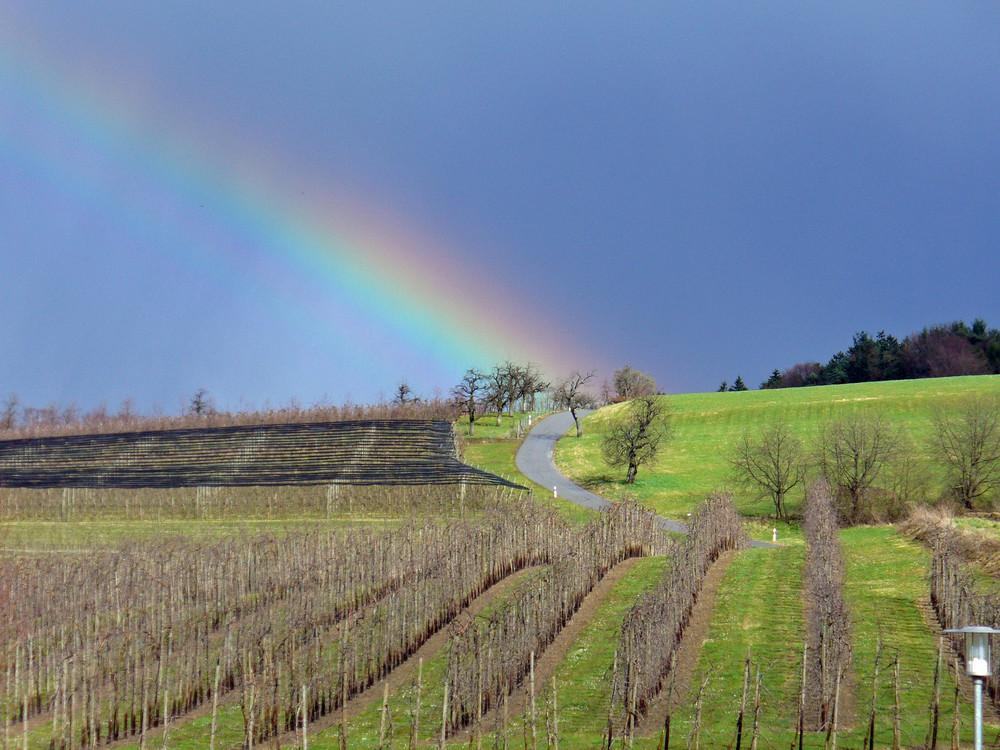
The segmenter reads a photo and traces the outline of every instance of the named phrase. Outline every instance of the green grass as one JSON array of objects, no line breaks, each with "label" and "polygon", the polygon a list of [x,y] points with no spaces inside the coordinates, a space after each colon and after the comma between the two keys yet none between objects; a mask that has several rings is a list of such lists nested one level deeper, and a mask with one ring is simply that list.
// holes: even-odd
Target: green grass
[{"label": "green grass", "polygon": [[[926,549],[901,537],[890,527],[860,527],[843,530],[840,535],[846,564],[844,595],[851,617],[856,703],[855,728],[849,735],[860,748],[870,706],[875,654],[880,638],[884,646],[877,698],[876,746],[888,746],[892,740],[891,717],[893,702],[892,659],[898,655],[900,666],[900,692],[904,746],[922,746],[926,734],[933,675],[937,651],[937,640],[918,606],[928,598],[929,554]],[[946,675],[943,683],[939,746],[949,746],[953,711],[953,676]],[[972,741],[972,707],[963,700],[961,707],[961,735],[964,741]]]},{"label": "green grass", "polygon": [[805,547],[800,543],[779,549],[748,549],[737,554],[724,576],[717,593],[711,622],[687,699],[675,717],[677,738],[687,737],[692,731],[697,693],[704,675],[710,676],[705,688],[703,714],[704,736],[711,746],[725,746],[732,739],[741,696],[745,661],[748,648],[755,670],[758,664],[765,675],[761,719],[762,734],[771,742],[790,740],[796,722],[799,680],[797,668],[800,661],[804,631],[801,592]]},{"label": "green grass", "polygon": [[[560,745],[568,747],[599,747],[601,734],[605,731],[611,688],[610,672],[623,619],[640,595],[658,583],[670,563],[667,557],[639,559],[628,574],[615,583],[602,605],[568,650],[565,658],[555,672],[560,730]],[[541,695],[540,703],[549,698],[552,690],[546,689]]]},{"label": "green grass", "polygon": [[[891,527],[860,527],[840,532],[846,565],[844,593],[851,619],[854,709],[844,714],[838,747],[862,748],[871,704],[874,657],[880,637],[884,645],[877,698],[876,747],[891,747],[893,703],[892,658],[899,654],[902,746],[922,747],[926,735],[937,641],[919,606],[927,597],[928,551],[898,536]],[[713,746],[726,746],[733,737],[742,683],[742,669],[747,647],[765,672],[761,726],[765,746],[788,747],[793,738],[804,632],[801,590],[805,548],[799,544],[776,550],[751,549],[740,553],[727,571],[717,594],[712,622],[700,657],[698,675],[710,674],[704,697],[704,740]],[[953,677],[944,677],[938,739],[940,748],[950,746],[953,705]],[[674,719],[678,738],[686,738],[691,731],[698,674],[687,700]],[[964,698],[960,703],[962,740],[971,740],[972,708]],[[823,747],[824,738],[817,734],[807,735],[805,747]]]},{"label": "green grass", "polygon": [[955,526],[961,529],[973,530],[987,534],[991,536],[1000,536],[1000,521],[989,518],[971,517],[955,517],[954,522]]},{"label": "green grass", "polygon": [[[512,414],[504,412],[499,427],[497,423],[497,413],[490,413],[477,415],[475,426],[475,435],[473,439],[517,439],[517,425],[523,422],[524,429],[527,430],[527,420],[530,416],[533,424],[551,412],[534,411],[536,412],[516,412]],[[463,439],[468,438],[469,419],[467,415],[455,421],[455,432]]]},{"label": "green grass", "polygon": [[[623,485],[624,471],[610,470],[601,458],[600,445],[602,433],[609,419],[627,407],[625,403],[601,409],[584,419],[584,438],[566,437],[558,443],[556,457],[560,470],[576,482],[606,497],[619,498],[629,492],[667,518],[683,519],[710,492],[723,488],[734,490],[725,458],[735,435],[745,428],[754,429],[779,420],[787,421],[806,447],[812,444],[824,422],[876,409],[893,422],[905,424],[919,450],[923,450],[931,430],[930,409],[937,404],[946,409],[968,394],[1000,393],[1000,376],[976,376],[775,390],[677,395],[668,397],[673,413],[674,438],[650,466],[640,468],[637,481],[631,488]],[[771,500],[758,500],[737,489],[736,495],[741,512],[759,517],[774,514]],[[789,499],[790,509],[796,512],[802,500],[802,491],[797,487]]]},{"label": "green grass", "polygon": [[393,526],[403,522],[400,518],[390,517],[350,516],[345,514],[330,518],[304,518],[273,520],[147,520],[115,521],[111,520],[79,521],[14,521],[5,523],[2,533],[2,547],[12,550],[83,550],[115,546],[125,542],[161,541],[166,537],[212,540],[265,533],[280,537],[290,530],[323,526],[337,528],[349,525]]},{"label": "green grass", "polygon": [[[528,479],[516,468],[515,457],[522,440],[510,435],[512,420],[504,417],[505,428],[495,428],[495,415],[477,419],[476,438],[467,437],[467,419],[457,421],[456,430],[460,437],[464,462],[514,481],[533,490],[535,499],[539,502],[554,508],[563,519],[574,523],[586,523],[597,517],[598,513],[561,498],[553,498],[551,490]],[[502,429],[507,431],[505,436],[498,436]],[[536,412],[533,416],[533,422],[540,418]],[[515,414],[515,420],[526,415]]]},{"label": "green grass", "polygon": [[[610,695],[610,681],[608,670],[612,662],[618,634],[625,614],[640,594],[657,583],[669,563],[666,558],[646,558],[636,562],[629,574],[616,583],[603,604],[569,649],[567,655],[556,671],[561,747],[597,747],[604,729]],[[424,664],[420,737],[425,742],[434,741],[440,729],[440,712],[443,695],[442,685],[447,654],[440,653]],[[413,702],[414,686],[410,684],[388,697],[395,729],[392,748],[406,748],[410,729],[409,708]],[[364,712],[352,720],[349,727],[350,738],[360,747],[376,747],[380,719],[381,701],[377,701]],[[508,723],[508,739],[511,748],[522,748],[526,717],[510,715]],[[545,706],[551,695],[550,685],[539,686],[537,702],[538,730],[543,748]],[[315,748],[336,748],[338,735],[335,729],[315,735]],[[493,747],[495,727],[484,726],[483,747]],[[468,747],[468,741],[447,743],[449,747]],[[646,747],[640,740],[638,747]]]}]

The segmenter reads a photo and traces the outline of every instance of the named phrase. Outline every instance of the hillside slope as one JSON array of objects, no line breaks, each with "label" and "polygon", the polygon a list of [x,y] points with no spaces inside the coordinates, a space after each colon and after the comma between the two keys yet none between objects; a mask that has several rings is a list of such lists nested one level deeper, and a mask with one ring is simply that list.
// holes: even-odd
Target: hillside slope
[{"label": "hillside slope", "polygon": [[[930,413],[931,407],[954,408],[969,394],[1000,394],[1000,376],[992,375],[756,391],[673,395],[668,397],[673,411],[673,439],[652,466],[640,468],[637,483],[628,489],[622,483],[625,474],[609,469],[602,460],[600,449],[601,435],[609,420],[627,407],[623,403],[598,410],[584,420],[584,438],[566,437],[557,445],[556,462],[562,472],[582,486],[608,498],[620,498],[626,490],[660,514],[670,518],[684,518],[709,492],[732,483],[725,457],[735,436],[746,427],[752,429],[784,419],[808,448],[815,439],[825,421],[878,410],[889,420],[904,424],[912,438],[916,454],[930,473],[930,490],[936,477],[927,459],[926,443],[931,427]],[[740,511],[752,515],[766,515],[774,511],[770,503],[736,492]],[[801,500],[801,492],[797,487],[790,502],[793,512]]]}]

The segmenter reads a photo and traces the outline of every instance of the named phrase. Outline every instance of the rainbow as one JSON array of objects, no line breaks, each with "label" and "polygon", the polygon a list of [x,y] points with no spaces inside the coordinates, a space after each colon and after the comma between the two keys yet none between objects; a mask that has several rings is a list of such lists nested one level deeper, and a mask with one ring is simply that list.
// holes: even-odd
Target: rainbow
[{"label": "rainbow", "polygon": [[332,184],[328,177],[295,172],[271,153],[217,136],[156,110],[135,94],[143,85],[103,80],[92,74],[66,74],[37,51],[14,39],[9,27],[0,47],[0,159],[30,174],[52,191],[92,205],[115,222],[156,244],[155,251],[174,254],[199,267],[211,267],[217,279],[244,284],[247,290],[296,311],[333,344],[350,348],[358,358],[365,342],[375,335],[380,346],[403,346],[433,361],[438,368],[460,375],[467,366],[485,367],[504,359],[532,362],[553,375],[595,363],[567,332],[554,330],[541,313],[505,291],[478,283],[457,251],[398,223],[386,212],[352,198],[349,185]]}]

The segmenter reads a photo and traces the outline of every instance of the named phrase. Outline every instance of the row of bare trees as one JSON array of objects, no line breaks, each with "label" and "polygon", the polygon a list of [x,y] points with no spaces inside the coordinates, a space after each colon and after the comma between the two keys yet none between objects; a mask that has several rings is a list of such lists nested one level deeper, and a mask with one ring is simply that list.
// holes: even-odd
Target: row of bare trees
[{"label": "row of bare trees", "polygon": [[452,390],[452,396],[456,405],[469,417],[469,435],[474,435],[476,415],[486,409],[493,409],[497,415],[497,425],[501,426],[503,412],[534,410],[538,396],[549,389],[550,383],[545,381],[539,368],[531,363],[519,364],[508,360],[487,371],[482,371],[472,368],[468,369],[460,382]]},{"label": "row of bare trees", "polygon": [[[24,556],[10,570],[2,593],[7,604],[0,650],[0,705],[3,711],[2,743],[28,730],[25,721],[49,723],[51,748],[81,748],[133,737],[145,744],[155,727],[176,726],[200,706],[235,705],[240,709],[246,746],[252,746],[334,711],[400,664],[482,592],[508,575],[531,566],[546,566],[536,593],[524,591],[483,626],[477,642],[490,645],[481,669],[497,685],[513,687],[524,673],[524,654],[544,648],[603,572],[625,556],[662,552],[666,541],[649,514],[627,507],[586,528],[568,526],[544,509],[519,498],[508,498],[468,521],[410,523],[389,532],[362,527],[287,532],[216,541],[182,538],[133,542],[109,549]],[[456,661],[454,727],[471,706],[467,670]],[[457,636],[453,650],[456,660],[467,642]]]},{"label": "row of bare trees", "polygon": [[[742,547],[745,541],[741,522],[729,495],[717,494],[708,498],[698,511],[690,525],[689,534],[675,547],[669,568],[659,583],[635,603],[624,618],[613,665],[612,705],[619,714],[618,723],[620,731],[627,737],[631,737],[637,722],[645,715],[673,669],[677,650],[700,592],[705,575],[711,565],[724,551]],[[616,733],[614,717],[609,716],[608,736],[609,744]]]},{"label": "row of bare trees", "polygon": [[117,409],[111,409],[103,404],[86,411],[73,404],[62,406],[56,403],[43,407],[26,407],[16,394],[11,394],[0,403],[0,439],[12,439],[77,434],[108,433],[242,425],[399,419],[440,419],[448,421],[456,419],[460,412],[453,400],[439,397],[427,399],[412,399],[401,402],[382,399],[373,404],[357,404],[350,402],[338,405],[322,400],[310,405],[303,405],[293,399],[283,406],[228,410],[218,408],[209,393],[200,388],[186,404],[179,415],[170,415],[157,408],[150,414],[142,414],[131,399],[125,399]]},{"label": "row of bare trees", "polygon": [[298,517],[331,518],[336,515],[359,516],[385,514],[403,516],[424,514],[451,517],[479,511],[521,491],[483,485],[423,485],[417,492],[412,487],[377,485],[294,485],[284,486],[155,488],[135,489],[52,488],[48,489],[0,488],[0,504],[8,520],[78,521],[102,519],[152,521],[189,519],[208,520],[272,519]]},{"label": "row of bare trees", "polygon": [[[977,586],[977,574],[962,564],[963,552],[955,547],[963,541],[951,538],[951,534],[944,532],[936,535],[931,559],[930,590],[931,603],[941,624],[946,629],[961,628],[972,624],[1000,628],[1000,597],[995,593],[984,593],[981,586]],[[987,692],[996,707],[1000,708],[1000,656],[997,649],[993,649],[990,675],[987,679]],[[958,633],[949,635],[957,651],[965,655],[965,641]]]},{"label": "row of bare trees", "polygon": [[496,410],[499,425],[504,409],[512,411],[518,404],[521,411],[534,409],[538,395],[547,391],[553,407],[570,410],[577,426],[578,438],[583,433],[576,413],[578,409],[597,405],[598,401],[609,403],[657,394],[657,386],[654,377],[626,365],[616,370],[611,379],[603,383],[599,400],[589,389],[596,376],[596,371],[577,370],[552,382],[546,381],[538,368],[531,364],[523,365],[507,361],[488,371],[468,369],[461,382],[451,390],[456,403],[469,418],[470,429],[469,434],[473,436],[476,414],[485,409]]},{"label": "row of bare trees", "polygon": [[[745,430],[735,439],[728,456],[733,479],[761,497],[767,497],[773,502],[777,519],[787,517],[786,501],[790,492],[810,475],[825,477],[830,484],[842,518],[851,523],[900,515],[907,503],[925,496],[929,485],[929,466],[906,427],[892,421],[878,411],[867,411],[824,423],[810,450],[805,447],[791,425],[780,420],[755,430]],[[931,409],[931,428],[923,450],[945,478],[944,493],[968,511],[994,496],[1000,487],[1000,397],[976,395],[965,398],[950,409],[941,407]]]},{"label": "row of bare trees", "polygon": [[473,624],[454,635],[449,646],[448,682],[451,697],[446,721],[451,733],[474,722],[478,726],[484,713],[496,706],[502,697],[511,693],[529,674],[534,654],[542,652],[556,637],[594,587],[614,565],[630,557],[665,554],[672,546],[649,512],[625,502],[617,506],[582,530],[563,536],[548,567],[493,610],[485,621]]},{"label": "row of bare trees", "polygon": [[849,629],[850,620],[843,596],[844,562],[838,535],[837,513],[831,488],[822,480],[810,486],[807,492],[803,529],[808,548],[804,577],[804,588],[806,636],[806,663],[804,667],[804,703],[801,707],[799,732],[810,728],[826,731],[835,723],[842,684],[851,665],[852,653]]},{"label": "row of bare trees", "polygon": [[388,534],[356,527],[337,531],[291,532],[279,539],[265,535],[211,543],[177,539],[78,554],[29,555],[21,560],[9,594],[9,626],[0,654],[8,655],[1,678],[7,725],[42,713],[52,719],[53,744],[71,746],[75,729],[84,732],[86,743],[144,733],[166,716],[176,716],[202,703],[208,691],[208,676],[221,664],[223,690],[235,686],[248,649],[280,624],[299,631],[298,644],[311,644],[338,622],[394,593],[417,590],[437,575],[449,549],[465,532],[466,544],[480,549],[479,533],[473,529],[428,524],[406,527]]}]

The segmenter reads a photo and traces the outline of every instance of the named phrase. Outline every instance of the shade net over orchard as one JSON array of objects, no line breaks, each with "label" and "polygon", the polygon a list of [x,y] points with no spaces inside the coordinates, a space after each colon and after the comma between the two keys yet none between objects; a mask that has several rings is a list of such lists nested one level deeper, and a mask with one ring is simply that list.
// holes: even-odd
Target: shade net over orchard
[{"label": "shade net over orchard", "polygon": [[384,420],[242,426],[57,437],[0,441],[0,487],[23,488],[79,487],[84,488],[113,488],[345,484],[350,485],[417,485],[458,483],[520,487],[514,483],[462,463],[457,457],[451,425],[443,420]]}]

